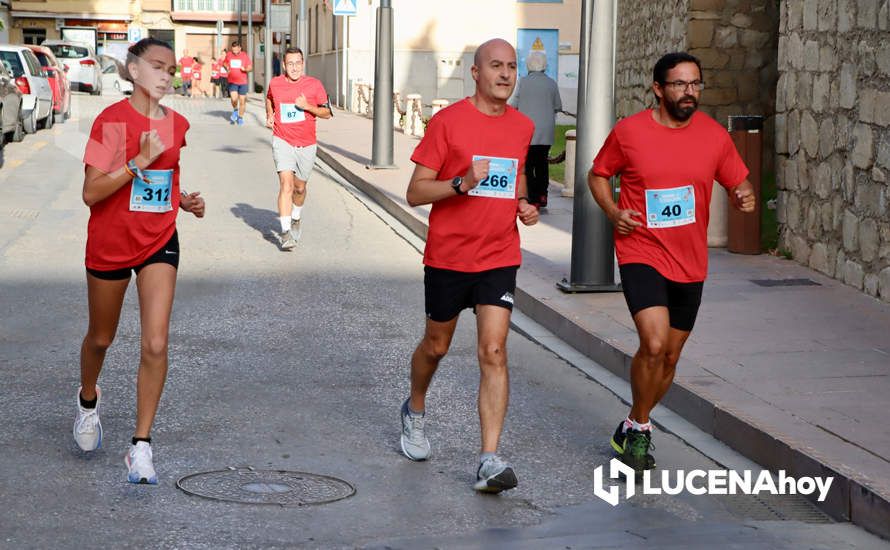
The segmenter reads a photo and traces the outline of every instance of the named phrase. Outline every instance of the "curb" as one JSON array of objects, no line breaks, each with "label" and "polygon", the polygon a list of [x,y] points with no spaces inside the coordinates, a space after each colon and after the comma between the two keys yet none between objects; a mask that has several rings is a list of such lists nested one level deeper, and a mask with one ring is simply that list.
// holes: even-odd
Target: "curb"
[{"label": "curb", "polygon": [[[794,447],[757,426],[753,421],[730,409],[723,407],[676,380],[661,402],[698,428],[771,471],[784,470],[792,476],[818,476],[835,477],[828,499],[823,502],[807,497],[820,509],[836,520],[848,521],[884,538],[890,539],[890,500],[874,491],[862,482],[853,479],[805,451]],[[518,285],[515,294],[517,308],[575,349],[628,382],[632,356],[594,333],[589,332],[563,315],[544,301],[538,299]],[[316,151],[319,158],[419,237],[426,240],[427,225],[381,191],[377,187],[346,168],[320,145]]]}]

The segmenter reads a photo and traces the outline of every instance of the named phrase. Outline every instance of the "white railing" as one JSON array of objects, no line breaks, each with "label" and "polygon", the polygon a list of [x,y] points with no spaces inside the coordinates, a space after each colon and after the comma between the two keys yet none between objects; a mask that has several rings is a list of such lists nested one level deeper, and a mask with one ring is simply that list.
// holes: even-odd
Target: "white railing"
[{"label": "white railing", "polygon": [[[225,12],[232,13],[237,12],[238,6],[238,0],[174,0],[173,5],[174,11],[197,12]],[[263,10],[263,0],[253,0],[253,13],[258,14],[262,14]],[[247,12],[249,0],[240,0],[242,10]]]}]

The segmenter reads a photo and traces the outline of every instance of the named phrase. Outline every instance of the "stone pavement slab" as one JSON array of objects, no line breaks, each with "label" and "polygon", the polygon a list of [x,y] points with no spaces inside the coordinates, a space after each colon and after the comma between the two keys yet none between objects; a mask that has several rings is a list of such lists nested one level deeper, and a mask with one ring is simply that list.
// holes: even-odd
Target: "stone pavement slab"
[{"label": "stone pavement slab", "polygon": [[[890,427],[881,420],[890,400],[890,306],[791,261],[769,256],[743,256],[712,248],[709,275],[696,328],[686,346],[675,384],[663,404],[749,457],[770,468],[787,470],[794,475],[836,475],[835,488],[822,508],[835,517],[849,520],[890,538]],[[637,340],[622,294],[563,294],[553,285],[569,274],[571,258],[572,201],[552,192],[538,226],[521,227],[524,259],[518,282],[516,306],[580,351],[627,380]],[[420,236],[425,237],[429,206],[411,208],[403,196],[414,166],[409,160],[418,139],[396,132],[394,136],[394,170],[369,170],[373,122],[367,118],[338,111],[333,119],[318,124],[319,157]],[[794,278],[814,281],[812,286],[758,286],[753,280]]]}]

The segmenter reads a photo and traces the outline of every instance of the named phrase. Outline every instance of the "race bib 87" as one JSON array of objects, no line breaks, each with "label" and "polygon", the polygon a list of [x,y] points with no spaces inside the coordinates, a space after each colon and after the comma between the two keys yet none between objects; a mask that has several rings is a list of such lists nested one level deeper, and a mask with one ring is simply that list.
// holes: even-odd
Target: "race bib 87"
[{"label": "race bib 87", "polygon": [[662,228],[682,226],[695,223],[695,194],[693,185],[674,188],[645,190],[646,206],[646,220],[648,228]]},{"label": "race bib 87", "polygon": [[282,103],[280,106],[280,117],[282,123],[293,123],[305,121],[305,112],[294,104]]},{"label": "race bib 87", "polygon": [[470,190],[467,195],[503,199],[516,199],[516,186],[518,166],[518,160],[510,158],[492,157],[480,155],[473,155],[473,161],[482,160],[489,160],[489,174],[474,188]]}]

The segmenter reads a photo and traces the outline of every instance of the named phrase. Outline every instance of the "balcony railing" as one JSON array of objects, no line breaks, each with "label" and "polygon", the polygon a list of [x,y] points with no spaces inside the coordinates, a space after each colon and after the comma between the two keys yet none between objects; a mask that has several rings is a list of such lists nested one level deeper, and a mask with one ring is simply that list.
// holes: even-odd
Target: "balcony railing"
[{"label": "balcony railing", "polygon": [[[239,0],[173,0],[173,10],[176,12],[216,12],[237,13]],[[263,14],[263,0],[253,0],[253,14]],[[241,8],[245,13],[248,11],[249,0],[240,0]]]}]

